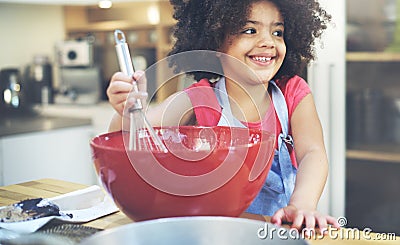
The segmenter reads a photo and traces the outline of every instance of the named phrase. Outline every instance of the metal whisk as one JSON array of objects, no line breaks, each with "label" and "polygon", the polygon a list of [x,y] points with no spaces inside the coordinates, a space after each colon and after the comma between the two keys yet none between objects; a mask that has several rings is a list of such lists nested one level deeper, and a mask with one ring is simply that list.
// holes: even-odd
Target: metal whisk
[{"label": "metal whisk", "polygon": [[[148,121],[143,111],[143,106],[141,100],[137,99],[133,106],[129,110],[130,121],[129,144],[129,150],[156,150],[165,152],[169,152],[151,125]],[[115,30],[114,35],[115,38],[117,55],[120,68],[121,71],[127,75],[132,76],[134,72],[134,70],[128,46],[125,37],[124,33],[120,30]],[[136,82],[134,80],[133,85],[134,92],[138,92],[138,87]]]}]

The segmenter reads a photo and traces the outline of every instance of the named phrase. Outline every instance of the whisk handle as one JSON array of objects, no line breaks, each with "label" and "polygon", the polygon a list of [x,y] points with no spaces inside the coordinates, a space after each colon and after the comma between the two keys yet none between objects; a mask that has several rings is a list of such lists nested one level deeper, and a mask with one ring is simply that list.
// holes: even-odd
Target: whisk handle
[{"label": "whisk handle", "polygon": [[[116,45],[115,44],[117,55],[118,61],[120,68],[121,72],[122,72],[127,75],[132,77],[134,73],[134,68],[131,57],[128,45],[127,45],[124,33],[120,30],[115,30],[114,34]],[[142,109],[143,107],[140,99],[137,99],[136,103],[135,104],[132,109]],[[139,92],[139,90],[136,82],[134,81],[132,85],[135,92]]]}]

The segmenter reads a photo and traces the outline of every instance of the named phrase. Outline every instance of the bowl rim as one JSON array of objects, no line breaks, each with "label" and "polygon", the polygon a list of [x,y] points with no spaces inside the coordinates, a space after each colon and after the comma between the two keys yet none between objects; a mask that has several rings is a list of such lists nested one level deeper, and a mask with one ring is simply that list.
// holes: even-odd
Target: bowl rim
[{"label": "bowl rim", "polygon": [[[194,126],[186,125],[181,126],[157,126],[152,128],[159,130],[171,128],[173,129],[184,128],[195,128],[200,129],[207,128],[205,129],[223,128],[231,130],[234,129],[234,130],[245,131],[243,130],[259,133],[263,135],[268,135],[264,139],[259,142],[251,144],[256,146],[262,142],[267,142],[272,136],[273,140],[273,145],[275,145],[276,138],[275,135],[277,133],[255,128],[240,127],[222,126],[202,126],[192,125]],[[92,147],[104,150],[108,150],[126,152],[126,147],[118,148],[97,143],[96,144],[96,140],[104,139],[106,137],[112,137],[116,135],[127,133],[127,131],[119,130],[120,131],[107,132],[99,134],[94,137],[90,140],[90,144]],[[241,144],[234,147],[242,147],[247,144]],[[162,154],[161,150],[159,153]],[[167,152],[163,154],[168,154]]]}]

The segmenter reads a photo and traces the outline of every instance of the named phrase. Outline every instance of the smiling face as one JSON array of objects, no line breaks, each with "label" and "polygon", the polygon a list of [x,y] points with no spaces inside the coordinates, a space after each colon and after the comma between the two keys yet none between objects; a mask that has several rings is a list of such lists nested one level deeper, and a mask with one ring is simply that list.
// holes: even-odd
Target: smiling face
[{"label": "smiling face", "polygon": [[284,26],[283,19],[277,7],[272,3],[268,1],[259,1],[253,4],[252,4],[249,17],[243,29],[236,35],[229,36],[226,40],[220,51],[234,57],[245,64],[254,72],[264,84],[273,78],[280,68],[283,62],[286,52],[286,46],[284,40]]}]

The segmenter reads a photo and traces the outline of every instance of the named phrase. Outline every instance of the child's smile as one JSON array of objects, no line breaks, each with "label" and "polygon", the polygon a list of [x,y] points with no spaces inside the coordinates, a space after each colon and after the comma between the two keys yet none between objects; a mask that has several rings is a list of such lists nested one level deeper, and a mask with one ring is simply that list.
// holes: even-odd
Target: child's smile
[{"label": "child's smile", "polygon": [[255,56],[250,56],[250,57],[256,64],[261,65],[268,65],[272,63],[271,61],[274,59],[274,56],[270,55],[264,55],[266,56],[258,55],[253,55]]}]

